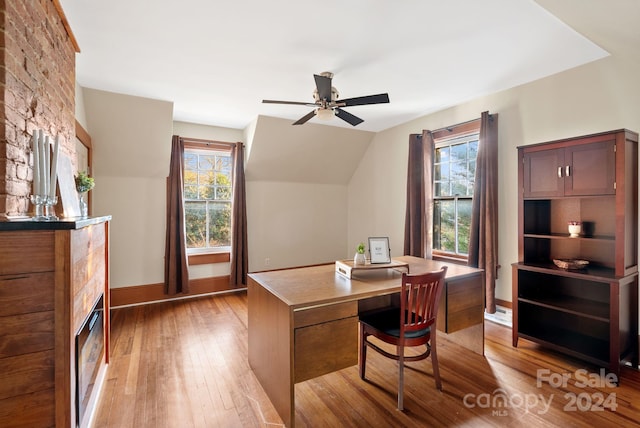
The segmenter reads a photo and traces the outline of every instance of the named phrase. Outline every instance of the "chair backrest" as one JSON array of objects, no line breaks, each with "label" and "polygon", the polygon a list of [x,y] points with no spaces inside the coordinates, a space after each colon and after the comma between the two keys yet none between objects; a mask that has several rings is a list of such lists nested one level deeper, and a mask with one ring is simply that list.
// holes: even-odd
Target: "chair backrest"
[{"label": "chair backrest", "polygon": [[440,298],[444,285],[447,268],[445,265],[441,270],[422,274],[412,275],[404,273],[402,277],[401,304],[401,327],[401,332],[422,330],[434,324],[436,320]]}]

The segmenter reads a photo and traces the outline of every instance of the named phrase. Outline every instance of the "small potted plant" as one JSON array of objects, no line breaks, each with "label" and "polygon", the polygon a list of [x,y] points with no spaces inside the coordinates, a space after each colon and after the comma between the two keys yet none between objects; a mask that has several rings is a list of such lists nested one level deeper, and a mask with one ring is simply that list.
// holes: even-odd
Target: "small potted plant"
[{"label": "small potted plant", "polygon": [[76,189],[79,194],[80,215],[84,218],[88,217],[88,207],[87,203],[85,199],[86,192],[87,192],[94,188],[95,184],[94,178],[91,177],[84,171],[79,173],[74,177],[75,181]]},{"label": "small potted plant", "polygon": [[362,242],[358,244],[356,253],[354,257],[354,265],[365,265],[366,260],[365,257],[365,246]]}]

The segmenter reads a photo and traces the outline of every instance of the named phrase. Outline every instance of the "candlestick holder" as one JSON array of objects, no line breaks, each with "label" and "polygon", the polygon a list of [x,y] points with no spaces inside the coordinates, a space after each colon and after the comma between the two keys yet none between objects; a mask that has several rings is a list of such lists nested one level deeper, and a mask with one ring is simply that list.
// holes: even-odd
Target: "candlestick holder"
[{"label": "candlestick holder", "polygon": [[42,221],[46,220],[44,213],[44,201],[45,197],[38,195],[31,195],[30,200],[34,207],[34,214],[31,220],[38,221]]},{"label": "candlestick holder", "polygon": [[54,207],[57,203],[57,197],[53,197],[38,195],[31,195],[30,198],[31,203],[34,205],[34,214],[32,218],[33,221],[52,221],[59,220],[55,213]]},{"label": "candlestick holder", "polygon": [[47,197],[45,198],[44,209],[44,215],[48,221],[55,221],[59,219],[55,213],[55,209],[54,208],[57,203],[57,196],[53,196],[55,197]]}]

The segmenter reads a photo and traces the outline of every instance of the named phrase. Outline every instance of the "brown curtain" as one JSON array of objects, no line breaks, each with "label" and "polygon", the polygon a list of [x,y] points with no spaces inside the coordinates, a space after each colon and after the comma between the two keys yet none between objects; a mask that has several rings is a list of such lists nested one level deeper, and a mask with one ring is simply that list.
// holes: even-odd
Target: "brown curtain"
[{"label": "brown curtain", "polygon": [[487,313],[495,313],[496,309],[495,298],[495,282],[498,276],[498,210],[498,114],[491,115],[487,112],[482,112],[481,120],[472,210],[468,265],[485,269],[485,305]]},{"label": "brown curtain", "polygon": [[433,164],[434,142],[431,132],[426,130],[421,134],[411,134],[409,140],[409,148],[407,182],[404,248],[404,254],[430,259],[432,255],[433,221]]},{"label": "brown curtain", "polygon": [[174,135],[172,139],[171,156],[169,176],[167,180],[167,205],[166,210],[167,214],[165,260],[165,293],[170,295],[189,292],[188,268],[186,250],[185,213],[183,203],[183,173],[184,143],[180,137]]},{"label": "brown curtain", "polygon": [[232,213],[231,226],[230,285],[235,287],[247,285],[248,262],[247,229],[245,184],[244,165],[244,152],[242,143],[237,143],[232,147],[231,154],[233,165],[233,181],[232,186],[233,190]]}]

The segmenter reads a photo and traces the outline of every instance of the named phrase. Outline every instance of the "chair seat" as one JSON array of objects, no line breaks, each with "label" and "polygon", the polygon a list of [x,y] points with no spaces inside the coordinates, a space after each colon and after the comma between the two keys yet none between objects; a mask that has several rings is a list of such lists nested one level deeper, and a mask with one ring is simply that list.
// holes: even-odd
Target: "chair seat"
[{"label": "chair seat", "polygon": [[[400,327],[399,323],[400,317],[400,308],[393,308],[360,317],[360,322],[368,325],[388,335],[400,338]],[[430,326],[424,329],[413,331],[405,331],[405,338],[415,338],[424,336],[430,333]]]}]

